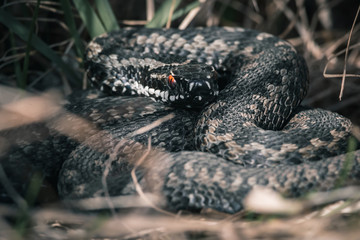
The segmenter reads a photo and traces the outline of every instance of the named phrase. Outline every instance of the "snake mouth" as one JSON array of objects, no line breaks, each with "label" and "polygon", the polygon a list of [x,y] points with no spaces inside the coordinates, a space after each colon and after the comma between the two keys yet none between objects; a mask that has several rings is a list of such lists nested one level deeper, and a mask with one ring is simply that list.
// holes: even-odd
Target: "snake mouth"
[{"label": "snake mouth", "polygon": [[206,97],[200,96],[196,96],[191,99],[185,99],[182,101],[178,101],[170,104],[172,105],[172,106],[184,108],[199,109],[200,109],[207,105],[215,100],[216,96],[204,96]]},{"label": "snake mouth", "polygon": [[169,98],[172,105],[177,107],[194,108],[202,108],[208,104],[214,101],[218,94],[219,93],[217,85],[212,86],[212,85],[204,81],[194,81],[189,84],[187,90],[186,88],[185,94],[177,93],[178,94],[171,96],[170,94]]}]

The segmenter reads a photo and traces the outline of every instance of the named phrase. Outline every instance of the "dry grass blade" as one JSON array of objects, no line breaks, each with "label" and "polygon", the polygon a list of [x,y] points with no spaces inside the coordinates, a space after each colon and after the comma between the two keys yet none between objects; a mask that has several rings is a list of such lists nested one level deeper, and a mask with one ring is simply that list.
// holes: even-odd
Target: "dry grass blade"
[{"label": "dry grass blade", "polygon": [[146,20],[147,22],[151,21],[151,20],[154,16],[155,11],[155,7],[154,0],[146,0]]},{"label": "dry grass blade", "polygon": [[168,19],[166,24],[166,28],[170,28],[173,14],[175,9],[176,1],[177,0],[172,0],[171,7],[170,7]]},{"label": "dry grass blade", "polygon": [[173,10],[171,11],[172,8],[175,9],[178,7],[181,1],[179,0],[168,0],[164,1],[157,11],[156,11],[154,16],[151,21],[146,24],[146,27],[151,28],[156,28],[162,27],[169,24],[168,22],[172,20],[169,17],[173,18],[172,17],[173,13],[170,13],[175,10]]},{"label": "dry grass blade", "polygon": [[152,150],[151,149],[151,137],[149,136],[148,140],[148,144],[146,152],[144,152],[140,159],[137,161],[134,167],[131,172],[131,176],[133,181],[135,185],[135,188],[140,197],[155,210],[166,215],[172,216],[176,216],[176,215],[170,212],[164,210],[156,206],[152,200],[144,193],[140,185],[136,176],[136,171],[138,167],[139,166],[140,166],[149,155]]},{"label": "dry grass blade", "polygon": [[172,113],[171,113],[167,115],[158,119],[155,121],[149,124],[148,125],[138,129],[135,131],[128,134],[127,135],[125,138],[129,138],[133,137],[137,135],[144,134],[144,133],[149,131],[154,128],[160,126],[161,124],[174,118],[176,116]]},{"label": "dry grass blade", "polygon": [[[133,137],[140,134],[143,134],[161,125],[161,124],[174,118],[174,114],[172,113],[160,118],[144,127],[140,128],[137,130],[126,135],[122,140],[118,142],[114,148],[113,153],[115,154],[110,154],[110,158],[105,165],[105,169],[102,176],[102,185],[104,190],[105,196],[105,200],[107,203],[109,208],[115,217],[115,206],[111,197],[108,190],[107,179],[110,172],[112,162],[117,160],[116,152],[117,154],[120,148],[129,141]],[[135,173],[137,169],[137,167],[141,165],[148,156],[151,151],[157,151],[151,149],[151,136],[148,140],[148,145],[146,150],[143,154],[138,161],[136,161],[135,165],[131,172],[131,176],[135,185],[136,190],[141,198],[150,206],[159,211],[168,214],[172,214],[156,207],[153,203],[154,201],[150,200],[147,196],[143,191],[138,181]],[[157,197],[156,202],[159,202]],[[134,144],[139,144],[138,142]]]},{"label": "dry grass blade", "polygon": [[359,4],[358,9],[356,15],[354,19],[353,24],[351,28],[349,36],[345,53],[344,62],[343,73],[341,87],[339,96],[339,100],[341,100],[343,95],[344,88],[346,75],[346,69],[348,54],[350,43],[351,38],[355,24],[357,20],[360,10],[360,6]]},{"label": "dry grass blade", "polygon": [[[312,37],[312,33],[308,30],[310,29],[308,25],[305,24],[307,23],[302,21],[300,22],[296,22],[295,25],[296,28],[298,33],[302,39],[308,51],[312,53],[312,54],[316,59],[320,59],[324,56],[323,55],[322,51],[318,45],[314,40]],[[296,19],[297,18],[297,14],[296,14],[289,8],[285,5],[283,1],[277,0],[274,1],[274,2],[278,8],[282,9],[282,10],[284,14],[290,21],[295,18]],[[302,6],[300,5],[302,4],[298,3],[296,4]],[[307,17],[303,17],[304,20]]]},{"label": "dry grass blade", "polygon": [[[349,39],[349,32],[348,32],[342,36],[333,43],[326,49],[325,50],[325,56],[330,59],[331,58],[333,57],[333,54],[337,48]],[[353,31],[354,32],[358,32],[360,29],[360,25],[356,25]],[[340,52],[344,52],[346,50],[344,50]],[[349,51],[351,49],[350,47]],[[356,45],[358,44],[353,44]]]},{"label": "dry grass blade", "polygon": [[201,5],[191,10],[187,15],[179,26],[178,28],[181,29],[185,29],[195,17],[201,9],[202,6],[205,1],[203,0],[199,0],[200,4]]},{"label": "dry grass blade", "polygon": [[[326,73],[328,68],[328,66],[332,59],[334,59],[345,52],[349,50],[354,49],[358,47],[360,47],[360,43],[357,43],[353,45],[348,47],[345,49],[333,55],[329,58],[327,63],[324,68],[323,72],[323,76],[326,78],[337,77],[342,77],[345,75],[343,74],[332,74]],[[347,72],[345,77],[360,77],[360,75],[358,74],[349,74]]]},{"label": "dry grass blade", "polygon": [[[144,200],[141,196],[135,196],[131,195],[129,196],[122,196],[100,197],[88,198],[76,200],[65,200],[65,205],[73,207],[77,209],[92,211],[93,210],[101,210],[105,209],[105,210],[109,209],[109,199],[112,204],[111,204],[114,209],[138,208],[145,208],[153,207],[153,204],[149,204],[149,202]],[[157,195],[146,194],[147,199],[152,203],[155,202],[160,202],[161,200]]]}]

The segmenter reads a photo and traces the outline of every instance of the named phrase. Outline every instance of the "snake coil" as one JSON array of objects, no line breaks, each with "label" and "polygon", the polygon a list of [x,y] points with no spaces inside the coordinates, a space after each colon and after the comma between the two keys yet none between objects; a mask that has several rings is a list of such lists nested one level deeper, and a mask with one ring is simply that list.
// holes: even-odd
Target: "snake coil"
[{"label": "snake coil", "polygon": [[[269,187],[289,197],[295,197],[315,189],[326,190],[333,187],[345,162],[345,154],[352,123],[338,114],[319,109],[312,109],[299,106],[306,94],[309,81],[307,67],[303,59],[290,44],[269,34],[241,28],[214,27],[181,30],[175,29],[143,29],[127,28],[97,37],[89,43],[85,58],[86,71],[91,82],[105,93],[118,96],[104,96],[96,98],[80,98],[67,105],[67,110],[77,114],[93,123],[100,130],[89,134],[85,141],[76,147],[62,165],[58,185],[60,195],[67,199],[102,196],[107,192],[111,195],[134,194],[136,190],[130,173],[136,165],[136,175],[144,191],[156,193],[163,197],[163,206],[174,211],[181,209],[196,210],[210,208],[231,213],[237,212],[243,208],[243,200],[250,190],[259,186]],[[349,172],[349,179],[360,180],[360,151],[355,151],[353,164]],[[143,161],[138,167],[138,160],[145,157]],[[146,148],[150,138],[151,149]]]}]

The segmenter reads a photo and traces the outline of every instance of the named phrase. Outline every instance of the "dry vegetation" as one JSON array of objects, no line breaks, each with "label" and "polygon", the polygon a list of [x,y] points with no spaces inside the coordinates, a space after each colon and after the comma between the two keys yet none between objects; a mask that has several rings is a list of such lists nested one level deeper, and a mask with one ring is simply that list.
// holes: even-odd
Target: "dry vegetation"
[{"label": "dry vegetation", "polygon": [[[312,194],[301,200],[285,200],[273,193],[261,191],[248,197],[248,209],[233,216],[206,210],[198,216],[183,211],[176,215],[164,212],[148,203],[142,198],[114,198],[112,203],[120,208],[115,211],[101,211],[104,202],[100,199],[96,201],[66,203],[93,211],[75,212],[62,203],[55,201],[50,204],[31,205],[9,187],[9,194],[15,199],[15,204],[0,203],[0,239],[210,239],[360,239],[360,219],[359,188],[345,188],[329,193]],[[227,0],[219,1],[211,0],[155,1],[151,0],[119,1],[108,1],[120,26],[130,25],[167,26],[183,28],[198,26],[225,25],[259,29],[279,36],[291,42],[306,58],[310,71],[311,86],[305,104],[338,112],[351,119],[355,125],[354,134],[360,140],[360,51],[360,23],[356,16],[359,6],[358,1],[324,0],[274,0],[270,1],[252,0]],[[91,28],[76,2],[65,0],[59,1],[14,0],[1,2],[0,15],[0,130],[39,120],[52,113],[47,110],[55,108],[52,102],[39,93],[55,88],[64,95],[86,86],[81,57],[85,44],[93,36],[105,29],[115,29],[118,25],[111,26],[111,19],[105,20],[98,3],[107,1],[81,1],[97,6],[97,14],[102,17],[103,29]],[[0,167],[0,184],[7,186],[6,175]],[[6,140],[0,138],[0,149],[3,153],[8,146]],[[13,19],[31,32],[32,36],[15,25]],[[19,92],[20,88],[25,89],[27,93]],[[14,103],[19,98],[27,100]],[[177,19],[167,22],[168,17]],[[253,200],[261,199],[260,204]],[[42,41],[37,41],[36,36]]]}]

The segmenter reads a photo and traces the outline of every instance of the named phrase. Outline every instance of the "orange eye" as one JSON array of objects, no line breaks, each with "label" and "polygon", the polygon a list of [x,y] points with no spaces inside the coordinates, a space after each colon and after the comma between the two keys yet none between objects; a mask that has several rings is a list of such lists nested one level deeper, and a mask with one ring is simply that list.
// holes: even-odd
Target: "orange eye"
[{"label": "orange eye", "polygon": [[176,82],[175,78],[171,75],[169,75],[168,78],[168,83],[170,87],[175,88],[176,84]]}]

